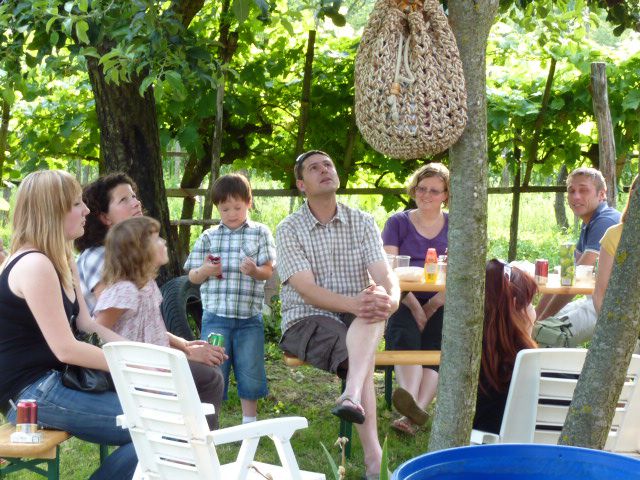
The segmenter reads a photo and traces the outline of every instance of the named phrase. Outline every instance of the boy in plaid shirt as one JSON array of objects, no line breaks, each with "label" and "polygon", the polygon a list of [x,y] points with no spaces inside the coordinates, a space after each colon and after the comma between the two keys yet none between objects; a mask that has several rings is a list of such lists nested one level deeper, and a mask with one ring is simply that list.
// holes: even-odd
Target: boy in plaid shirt
[{"label": "boy in plaid shirt", "polygon": [[275,246],[271,232],[265,225],[249,220],[248,211],[252,203],[251,187],[246,177],[237,173],[221,176],[214,184],[213,201],[220,214],[221,224],[205,231],[196,242],[184,265],[188,272],[190,281],[200,285],[203,312],[201,337],[204,341],[211,332],[223,334],[225,350],[229,358],[221,366],[225,381],[224,399],[227,397],[229,375],[232,365],[238,388],[238,394],[241,400],[244,423],[255,421],[257,416],[257,400],[268,395],[264,358],[264,330],[262,316],[265,281],[272,276],[275,257]]}]

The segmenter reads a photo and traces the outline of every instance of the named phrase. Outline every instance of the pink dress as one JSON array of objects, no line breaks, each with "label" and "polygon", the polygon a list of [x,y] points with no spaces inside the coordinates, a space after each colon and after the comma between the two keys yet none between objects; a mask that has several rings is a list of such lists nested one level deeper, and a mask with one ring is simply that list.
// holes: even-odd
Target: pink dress
[{"label": "pink dress", "polygon": [[142,342],[162,346],[169,346],[169,340],[166,334],[167,330],[161,312],[160,305],[162,301],[162,295],[155,281],[151,280],[141,290],[133,283],[129,281],[120,281],[106,288],[100,296],[94,310],[94,314],[112,308],[122,309],[126,310],[112,328],[115,332],[132,341]]}]

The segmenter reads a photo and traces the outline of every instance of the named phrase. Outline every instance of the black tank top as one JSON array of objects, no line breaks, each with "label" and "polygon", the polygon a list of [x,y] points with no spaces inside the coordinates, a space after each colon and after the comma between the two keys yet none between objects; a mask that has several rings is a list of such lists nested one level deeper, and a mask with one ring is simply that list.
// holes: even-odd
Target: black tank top
[{"label": "black tank top", "polygon": [[[59,362],[49,347],[38,325],[25,300],[15,295],[9,288],[8,279],[10,272],[19,259],[30,253],[43,253],[35,251],[28,251],[19,255],[8,264],[0,275],[0,409],[6,413],[9,399],[13,399],[26,387],[53,368],[59,370],[64,367],[64,363]],[[60,285],[64,309],[68,319],[79,311],[77,297],[74,303],[69,300]]]}]

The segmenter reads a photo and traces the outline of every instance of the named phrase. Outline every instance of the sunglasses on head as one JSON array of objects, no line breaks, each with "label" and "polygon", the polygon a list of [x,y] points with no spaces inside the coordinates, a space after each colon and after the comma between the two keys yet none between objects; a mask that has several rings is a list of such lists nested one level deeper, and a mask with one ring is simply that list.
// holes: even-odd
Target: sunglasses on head
[{"label": "sunglasses on head", "polygon": [[500,259],[496,259],[503,267],[503,272],[509,281],[511,280],[511,265],[505,261]]},{"label": "sunglasses on head", "polygon": [[331,158],[328,154],[322,151],[318,150],[311,150],[301,154],[297,157],[295,161],[295,165],[297,166],[301,164],[308,158],[313,155],[317,154],[326,156],[327,158]]}]

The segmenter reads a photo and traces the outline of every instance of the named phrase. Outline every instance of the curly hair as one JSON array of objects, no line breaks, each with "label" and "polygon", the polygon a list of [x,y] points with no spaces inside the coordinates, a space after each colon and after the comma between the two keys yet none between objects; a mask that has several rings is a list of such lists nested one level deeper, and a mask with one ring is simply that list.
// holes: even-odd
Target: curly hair
[{"label": "curly hair", "polygon": [[103,214],[108,213],[112,190],[118,186],[124,184],[130,185],[134,191],[137,191],[137,187],[134,181],[127,174],[117,172],[102,176],[86,186],[83,191],[83,200],[91,212],[86,217],[85,231],[84,235],[74,241],[75,248],[80,252],[93,247],[104,245],[105,240],[109,227],[103,223],[100,217]]},{"label": "curly hair", "polygon": [[[480,387],[486,394],[490,388],[498,392],[505,392],[509,387],[516,357],[520,350],[538,347],[530,335],[530,323],[526,310],[538,289],[534,279],[528,274],[515,267],[507,267],[500,260],[492,259],[487,263],[486,272],[484,320],[481,363]],[[510,269],[508,275],[506,269]]]},{"label": "curly hair", "polygon": [[160,232],[160,225],[158,221],[150,217],[142,216],[140,217],[133,217],[118,223],[109,229],[105,242],[105,260],[102,280],[105,285],[111,285],[119,281],[125,280],[133,282],[140,289],[157,275],[157,266],[155,262],[155,250],[152,240],[152,234]]}]

